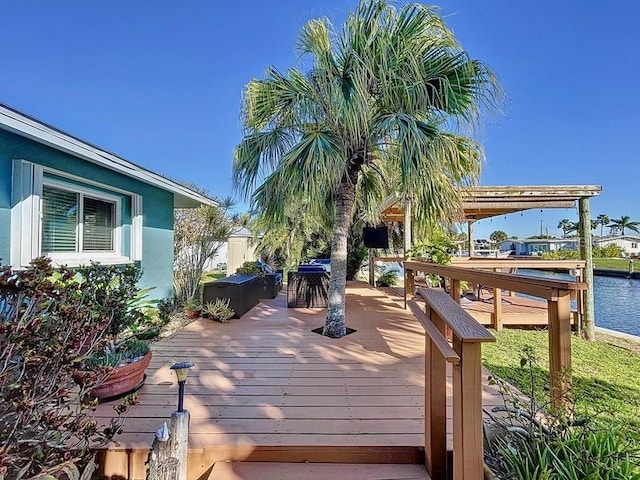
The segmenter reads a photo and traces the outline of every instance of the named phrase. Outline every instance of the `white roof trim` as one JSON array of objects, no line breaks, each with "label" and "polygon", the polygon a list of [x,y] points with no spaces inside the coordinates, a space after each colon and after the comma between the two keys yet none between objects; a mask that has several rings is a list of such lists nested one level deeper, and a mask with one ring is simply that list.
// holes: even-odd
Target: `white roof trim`
[{"label": "white roof trim", "polygon": [[640,241],[640,236],[632,235],[628,235],[624,234],[626,235],[612,236],[608,236],[598,237],[593,241],[601,242],[610,241],[623,240],[636,241]]},{"label": "white roof trim", "polygon": [[173,193],[175,197],[175,206],[193,207],[199,204],[218,205],[215,201],[162,176],[76,138],[0,103],[0,128],[30,139],[116,172]]}]

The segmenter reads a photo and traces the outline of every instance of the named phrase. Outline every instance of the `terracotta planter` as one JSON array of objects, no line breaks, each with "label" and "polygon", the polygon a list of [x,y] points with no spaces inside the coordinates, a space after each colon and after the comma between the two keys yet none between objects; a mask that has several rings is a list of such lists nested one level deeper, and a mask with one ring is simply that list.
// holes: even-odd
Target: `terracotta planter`
[{"label": "terracotta planter", "polygon": [[146,355],[136,362],[131,363],[115,368],[103,382],[90,391],[90,395],[99,399],[103,399],[120,396],[141,386],[144,381],[144,373],[150,362],[152,357],[151,350]]},{"label": "terracotta planter", "polygon": [[201,311],[199,310],[186,310],[185,313],[186,317],[190,319],[196,319],[200,317]]}]

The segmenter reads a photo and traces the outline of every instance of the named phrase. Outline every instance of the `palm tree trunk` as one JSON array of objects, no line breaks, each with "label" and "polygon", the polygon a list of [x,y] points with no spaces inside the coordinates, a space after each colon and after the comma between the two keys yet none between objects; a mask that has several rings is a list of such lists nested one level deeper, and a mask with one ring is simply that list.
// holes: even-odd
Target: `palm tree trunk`
[{"label": "palm tree trunk", "polygon": [[345,308],[345,297],[347,262],[347,247],[349,231],[352,220],[352,214],[355,203],[355,195],[357,174],[352,176],[345,175],[336,194],[336,216],[331,245],[331,274],[328,291],[327,314],[326,322],[323,331],[323,335],[334,338],[340,338],[346,334]]}]

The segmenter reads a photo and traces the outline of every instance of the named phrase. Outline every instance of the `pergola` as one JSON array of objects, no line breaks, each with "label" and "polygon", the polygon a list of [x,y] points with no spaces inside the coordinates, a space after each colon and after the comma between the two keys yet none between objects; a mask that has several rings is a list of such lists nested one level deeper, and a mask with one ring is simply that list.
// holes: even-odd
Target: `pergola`
[{"label": "pergola", "polygon": [[[585,294],[585,308],[584,312],[585,322],[593,322],[594,318],[592,245],[591,236],[591,221],[589,199],[600,194],[602,186],[594,185],[554,185],[550,186],[479,186],[466,189],[462,194],[462,220],[468,224],[468,251],[472,256],[473,248],[473,223],[478,220],[534,209],[563,208],[575,208],[577,203],[579,214],[579,227],[581,259],[586,262],[584,278],[588,288]],[[404,252],[408,251],[412,245],[411,229],[412,217],[411,201],[403,200],[398,196],[391,196],[383,204],[381,218],[383,222],[402,222],[404,226]]]}]

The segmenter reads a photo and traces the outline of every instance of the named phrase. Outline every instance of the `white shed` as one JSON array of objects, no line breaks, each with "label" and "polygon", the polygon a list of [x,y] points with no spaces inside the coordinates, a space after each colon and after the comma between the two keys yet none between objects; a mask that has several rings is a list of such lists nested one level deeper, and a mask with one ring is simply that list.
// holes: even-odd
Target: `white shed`
[{"label": "white shed", "polygon": [[246,228],[241,228],[234,231],[228,238],[227,251],[227,275],[233,275],[239,267],[246,261],[254,261],[259,258],[255,250],[255,246],[259,240],[259,237],[255,236]]}]

